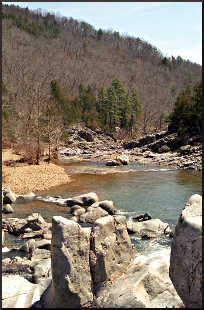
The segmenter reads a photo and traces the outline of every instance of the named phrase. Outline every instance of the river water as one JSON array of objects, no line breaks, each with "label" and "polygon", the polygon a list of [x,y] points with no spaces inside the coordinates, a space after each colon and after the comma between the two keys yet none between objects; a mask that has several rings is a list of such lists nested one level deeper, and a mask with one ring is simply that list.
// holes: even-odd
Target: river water
[{"label": "river water", "polygon": [[[90,192],[95,192],[99,196],[99,200],[112,200],[117,208],[127,219],[131,216],[142,213],[149,212],[153,218],[158,218],[174,226],[186,202],[192,194],[201,194],[202,188],[202,184],[201,173],[197,173],[185,170],[176,170],[165,167],[156,168],[149,165],[141,165],[132,163],[127,166],[117,167],[106,167],[104,163],[86,161],[76,162],[66,160],[56,163],[65,168],[72,181],[68,184],[54,187],[46,191],[37,193],[42,196],[60,196],[64,198],[68,198]],[[56,215],[67,216],[67,208],[51,203],[47,203],[40,201],[35,201],[25,204],[17,204],[11,217],[25,217],[33,212],[39,212],[47,221],[51,222],[51,218]],[[131,237],[138,247],[144,248],[146,242],[141,243],[137,243],[137,238]],[[165,239],[160,239],[160,245],[167,246],[171,243]],[[6,217],[11,215],[2,215]],[[51,185],[53,180],[50,180]]]}]

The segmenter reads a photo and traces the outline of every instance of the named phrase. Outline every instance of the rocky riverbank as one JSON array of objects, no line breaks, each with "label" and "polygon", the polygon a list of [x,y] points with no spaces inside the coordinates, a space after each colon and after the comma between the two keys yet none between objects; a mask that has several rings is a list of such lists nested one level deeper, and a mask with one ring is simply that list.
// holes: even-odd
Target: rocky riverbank
[{"label": "rocky riverbank", "polygon": [[118,162],[117,158],[122,155],[128,157],[125,164],[129,161],[136,162],[143,164],[162,165],[180,169],[185,169],[202,170],[202,153],[201,136],[192,136],[178,137],[176,133],[163,132],[157,133],[153,135],[149,135],[142,138],[124,142],[123,140],[117,139],[117,135],[111,134],[101,130],[97,129],[93,131],[89,128],[83,127],[76,127],[76,126],[67,130],[69,137],[66,147],[62,148],[59,153],[61,158],[73,158],[103,161],[112,161],[111,166],[123,164],[120,159]]},{"label": "rocky riverbank", "polygon": [[[9,251],[10,257],[3,257],[2,265],[3,271],[3,307],[17,307],[20,298],[23,306],[28,307],[34,304],[38,307],[80,307],[84,306],[101,307],[108,305],[108,301],[104,301],[107,291],[111,285],[125,273],[128,272],[126,281],[130,290],[133,283],[129,271],[133,266],[137,266],[134,277],[138,277],[139,267],[144,268],[150,263],[143,259],[135,260],[140,254],[132,243],[128,233],[126,219],[119,212],[112,201],[100,201],[96,193],[89,193],[74,197],[62,199],[58,201],[67,209],[68,219],[58,216],[53,217],[52,224],[45,221],[40,214],[35,213],[23,219],[13,218],[3,218],[2,223],[3,230],[15,236],[22,240],[21,246]],[[136,224],[140,224],[139,232],[135,227],[131,233],[137,233],[142,238],[158,238],[163,235],[169,238],[168,224],[162,222],[158,219],[152,219],[149,214],[131,219]],[[167,300],[163,301],[158,298],[158,302],[165,306],[169,306],[173,303],[176,307],[182,303],[168,277],[168,258],[160,261],[163,269],[163,279],[159,275],[159,271],[151,270],[153,278],[163,282],[164,290],[170,292],[171,302]],[[146,307],[157,302],[154,297],[149,295],[148,290],[145,291],[146,301],[142,297],[143,288],[132,305],[131,295],[127,305],[141,306]],[[20,198],[12,192],[4,192],[4,202],[13,197]],[[17,284],[7,297],[7,289],[11,282]],[[21,195],[20,199],[27,199],[28,195]],[[21,284],[26,288],[26,293],[22,289]],[[123,306],[125,301],[124,296],[121,301]],[[142,281],[138,287],[145,285]],[[41,198],[33,196],[29,199]],[[149,272],[144,274],[147,278]],[[141,226],[142,222],[147,225]]]},{"label": "rocky riverbank", "polygon": [[[23,219],[11,218],[4,218],[2,222],[3,229],[25,241],[21,246],[9,252],[11,257],[3,257],[2,263],[3,277],[3,307],[31,307],[35,308],[64,307],[121,308],[125,307],[140,308],[164,308],[201,307],[201,294],[202,262],[201,258],[202,228],[202,197],[196,194],[190,197],[178,221],[173,241],[170,260],[170,251],[155,254],[148,257],[139,252],[131,242],[128,232],[128,225],[132,233],[137,233],[142,237],[154,239],[164,235],[172,238],[169,226],[158,219],[152,219],[149,214],[139,215],[133,218],[131,225],[127,223],[125,217],[120,215],[117,209],[112,201],[100,201],[96,193],[89,193],[78,196],[64,199],[64,206],[67,210],[69,217],[54,216],[51,223],[46,222],[39,213],[35,213]],[[188,260],[184,259],[187,254]]]}]

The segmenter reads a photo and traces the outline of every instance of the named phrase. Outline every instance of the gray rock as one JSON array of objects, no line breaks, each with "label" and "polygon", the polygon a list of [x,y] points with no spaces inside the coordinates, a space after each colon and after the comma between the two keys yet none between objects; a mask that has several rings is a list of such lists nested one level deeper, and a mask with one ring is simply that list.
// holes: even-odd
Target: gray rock
[{"label": "gray rock", "polygon": [[191,152],[191,147],[192,149],[191,145],[184,145],[186,146],[181,146],[179,150],[179,153],[183,155],[190,154]]},{"label": "gray rock", "polygon": [[122,163],[117,160],[109,160],[107,161],[106,162],[106,166],[120,166],[121,164]]},{"label": "gray rock", "polygon": [[34,263],[36,263],[42,261],[44,259],[50,258],[51,257],[51,253],[50,251],[45,249],[41,249],[37,248],[38,249],[35,249],[32,253],[31,261]]},{"label": "gray rock", "polygon": [[131,220],[127,222],[127,227],[129,232],[135,233],[139,235],[144,238],[154,238],[171,232],[171,230],[168,223],[165,223],[163,222],[159,219],[150,219],[150,220],[139,222],[135,222]]},{"label": "gray rock", "polygon": [[128,165],[129,163],[129,157],[127,155],[123,154],[119,156],[118,155],[117,160],[123,164],[124,165]]},{"label": "gray rock", "polygon": [[91,306],[94,296],[99,293],[105,281],[110,280],[114,277],[119,275],[125,271],[133,258],[134,254],[134,250],[127,232],[126,221],[125,217],[121,216],[112,216],[108,215],[97,220],[90,227],[86,224],[79,224],[59,216],[53,217],[52,260],[52,283],[48,290],[41,300],[41,307],[74,307],[82,307]]},{"label": "gray rock", "polygon": [[174,238],[172,242],[171,250],[170,267],[169,271],[170,273],[170,277],[186,308],[202,308],[202,196],[195,194],[190,197],[185,206],[178,220],[175,230]]},{"label": "gray rock", "polygon": [[50,279],[49,281],[43,281],[39,284],[33,284],[24,278],[18,275],[10,275],[8,276],[2,276],[2,308],[28,308],[40,300],[41,296],[47,288],[50,283]]},{"label": "gray rock", "polygon": [[164,146],[161,146],[158,150],[159,153],[163,153],[170,152],[171,151],[169,147],[166,145],[162,145]]},{"label": "gray rock", "polygon": [[109,213],[111,215],[113,215],[117,213],[117,211],[114,205],[113,201],[107,200],[103,200],[105,201],[101,201],[92,205],[93,206],[97,206],[103,209]]},{"label": "gray rock", "polygon": [[78,132],[78,135],[82,138],[88,142],[93,142],[94,140],[94,138],[92,134],[86,131],[82,130]]},{"label": "gray rock", "polygon": [[35,243],[35,248],[44,249],[51,251],[51,240],[47,239],[47,240],[45,239],[41,239],[43,240],[36,240]]},{"label": "gray rock", "polygon": [[10,233],[15,235],[19,235],[23,233],[24,232],[24,228],[27,223],[27,221],[26,219],[12,218],[3,218],[2,221],[2,227]]},{"label": "gray rock", "polygon": [[44,233],[42,236],[42,238],[46,239],[47,240],[51,240],[52,238],[52,233],[50,232],[46,232],[48,233]]},{"label": "gray rock", "polygon": [[24,251],[24,252],[32,254],[34,251],[36,247],[35,242],[35,240],[33,239],[28,240],[19,250],[22,251]]},{"label": "gray rock", "polygon": [[151,215],[148,213],[144,213],[146,214],[140,214],[133,217],[132,218],[133,221],[138,222],[146,221],[152,219]]},{"label": "gray rock", "polygon": [[130,263],[133,257],[134,253],[130,238],[127,232],[126,221],[125,216],[111,216],[110,215],[100,218],[95,222],[92,233],[91,249],[90,258],[90,264],[92,272],[92,277],[96,292],[99,291],[104,281],[108,281],[124,272]]},{"label": "gray rock", "polygon": [[91,230],[86,228],[81,228],[79,224],[59,216],[55,216],[52,221],[53,225],[52,228],[53,232],[52,245],[52,284],[43,300],[43,307],[80,307],[85,305],[93,300],[92,285],[89,263],[90,234]]},{"label": "gray rock", "polygon": [[29,193],[28,193],[24,195],[17,195],[17,198],[15,203],[25,203],[30,202],[35,199],[36,195],[32,192],[31,192]]},{"label": "gray rock", "polygon": [[8,188],[4,188],[3,191],[3,204],[11,204],[15,202],[16,201],[16,197],[17,197],[11,190],[9,186]]},{"label": "gray rock", "polygon": [[112,286],[107,286],[99,295],[95,302],[95,307],[106,308],[179,308],[183,306],[182,302],[170,280],[168,272],[169,270],[169,257],[161,256],[147,258],[142,255],[137,257],[136,257],[133,263],[129,265],[127,271],[118,278],[117,277],[111,282]]},{"label": "gray rock", "polygon": [[20,237],[23,239],[37,238],[38,237],[42,238],[43,236],[44,230],[40,229],[40,230],[28,232],[27,234],[26,232],[25,234],[23,229],[22,233],[24,233],[24,234]]},{"label": "gray rock", "polygon": [[10,204],[5,204],[3,207],[2,212],[6,214],[13,213],[14,213],[14,211]]},{"label": "gray rock", "polygon": [[91,192],[86,194],[85,194],[71,198],[67,199],[66,201],[66,205],[71,207],[75,205],[84,206],[89,206],[98,201],[98,197],[96,193]]},{"label": "gray rock", "polygon": [[[9,259],[7,258],[2,261],[2,272],[4,275],[7,274],[16,274],[20,275],[29,280],[32,280],[32,274],[33,272],[31,268],[31,261],[28,259],[24,257],[15,256],[15,258],[13,259]],[[13,251],[11,249],[11,256]],[[16,250],[14,253],[15,253],[16,256]]]},{"label": "gray rock", "polygon": [[71,213],[75,216],[79,216],[85,213],[87,211],[85,209],[79,206],[73,206],[71,209]]},{"label": "gray rock", "polygon": [[3,247],[5,240],[4,230],[2,228],[2,247]]},{"label": "gray rock", "polygon": [[83,223],[88,223],[93,224],[96,220],[100,218],[108,215],[108,212],[99,207],[98,207],[97,203],[87,208],[87,212],[79,216],[79,221]]},{"label": "gray rock", "polygon": [[43,260],[36,264],[35,263],[34,270],[33,279],[34,283],[39,283],[42,278],[46,278],[51,277],[51,258],[46,258],[48,259],[43,259]]}]

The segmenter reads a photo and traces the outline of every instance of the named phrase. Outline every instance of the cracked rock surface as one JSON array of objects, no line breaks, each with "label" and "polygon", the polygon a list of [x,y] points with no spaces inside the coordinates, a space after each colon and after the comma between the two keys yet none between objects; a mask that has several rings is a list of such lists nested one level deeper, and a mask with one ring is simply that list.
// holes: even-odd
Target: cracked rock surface
[{"label": "cracked rock surface", "polygon": [[171,248],[170,271],[170,277],[176,289],[184,304],[188,308],[202,308],[202,196],[194,193],[187,202],[185,207],[183,210],[176,226],[175,233]]},{"label": "cracked rock surface", "polygon": [[121,216],[112,216],[108,215],[96,220],[94,224],[80,224],[68,219],[58,216],[53,217],[52,228],[53,237],[52,240],[52,283],[47,292],[42,299],[42,307],[85,307],[91,304],[105,282],[108,281],[124,272],[131,261],[134,253],[130,238],[127,232],[126,221],[125,217]]}]

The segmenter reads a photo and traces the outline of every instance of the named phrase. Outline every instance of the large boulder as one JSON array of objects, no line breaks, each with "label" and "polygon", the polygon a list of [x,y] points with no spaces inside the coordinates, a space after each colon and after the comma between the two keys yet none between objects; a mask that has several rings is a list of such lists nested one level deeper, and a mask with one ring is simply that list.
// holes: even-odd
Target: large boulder
[{"label": "large boulder", "polygon": [[33,284],[24,278],[18,275],[10,275],[8,276],[2,276],[2,308],[28,308],[32,306],[37,302],[39,301],[41,296],[43,293],[47,288],[50,283],[50,280],[43,281],[39,284]]},{"label": "large boulder", "polygon": [[96,205],[101,208],[108,212],[111,215],[113,215],[117,213],[117,210],[114,205],[113,201],[107,200],[103,200],[105,201],[101,201],[97,203],[96,203],[93,205],[92,206]]},{"label": "large boulder", "polygon": [[90,261],[92,273],[92,277],[94,285],[96,291],[100,291],[100,289],[103,285],[104,281],[108,281],[115,277],[119,276],[121,274],[126,270],[132,259],[134,254],[134,250],[132,246],[131,241],[127,232],[126,221],[125,216],[112,216],[108,215],[97,220],[96,221],[92,231],[91,250],[90,257]]},{"label": "large boulder", "polygon": [[52,241],[52,284],[47,294],[42,301],[44,307],[67,307],[67,308],[84,306],[93,300],[92,285],[89,263],[90,237],[91,229],[87,228],[83,228],[75,222],[64,218],[60,216],[54,216],[52,222],[52,230],[53,234]]},{"label": "large boulder", "polygon": [[164,234],[167,234],[171,232],[171,230],[168,223],[165,223],[163,222],[159,219],[149,219],[149,220],[138,222],[131,220],[128,221],[127,226],[129,232],[131,233],[135,233],[143,238],[153,238],[158,237]]},{"label": "large boulder", "polygon": [[108,215],[98,219],[92,225],[82,224],[80,225],[74,221],[58,216],[53,217],[53,225],[52,229],[53,233],[52,242],[52,283],[48,290],[41,300],[41,307],[77,308],[82,307],[91,306],[95,296],[99,293],[105,283],[115,277],[119,276],[125,271],[132,260],[135,253],[131,241],[127,232],[126,221],[125,217],[121,216],[114,216]]},{"label": "large boulder", "polygon": [[73,205],[86,206],[90,206],[94,203],[98,201],[98,197],[96,193],[90,192],[91,193],[83,194],[82,195],[67,199],[66,201],[66,205],[70,207],[75,206]]},{"label": "large boulder", "polygon": [[83,214],[79,216],[79,221],[83,223],[88,223],[93,224],[96,220],[100,218],[108,215],[108,212],[99,207],[98,206],[98,205],[93,204],[92,206],[88,207],[86,212]]},{"label": "large boulder", "polygon": [[146,257],[143,255],[139,255],[120,278],[116,278],[111,287],[106,287],[97,298],[95,302],[95,307],[106,308],[179,308],[183,306],[182,301],[178,295],[169,277],[169,255]]},{"label": "large boulder", "polygon": [[202,308],[202,196],[196,194],[191,196],[181,214],[176,225],[174,237],[171,248],[170,268],[169,270],[171,279],[176,289],[184,304],[188,308]]}]

